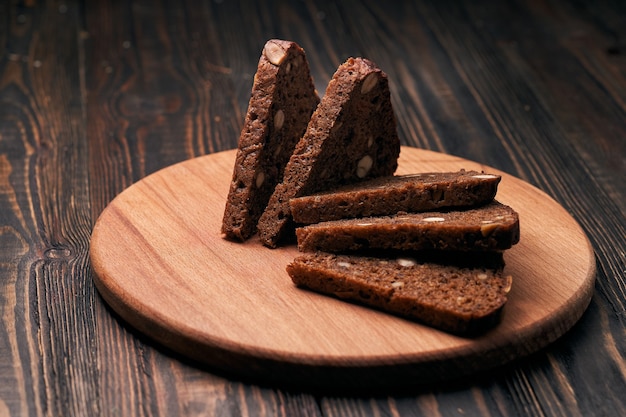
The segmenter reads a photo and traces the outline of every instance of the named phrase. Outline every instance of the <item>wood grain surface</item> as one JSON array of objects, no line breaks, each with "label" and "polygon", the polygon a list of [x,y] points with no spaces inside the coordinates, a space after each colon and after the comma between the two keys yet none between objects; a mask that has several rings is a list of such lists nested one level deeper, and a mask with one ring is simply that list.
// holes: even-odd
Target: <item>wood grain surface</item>
[{"label": "wood grain surface", "polygon": [[595,257],[586,236],[569,214],[543,192],[509,175],[461,158],[405,146],[400,153],[398,174],[476,170],[504,175],[496,198],[518,211],[523,235],[521,243],[506,252],[505,274],[514,278],[502,321],[494,330],[475,338],[458,337],[382,313],[296,288],[284,268],[299,253],[294,244],[273,250],[264,247],[256,236],[242,244],[225,240],[219,231],[235,158],[234,150],[188,160],[151,174],[122,192],[105,209],[95,224],[90,245],[91,262],[98,290],[120,316],[149,337],[190,358],[259,381],[319,390],[394,388],[411,383],[432,383],[490,369],[534,352],[561,336],[579,319],[591,300],[595,279]]},{"label": "wood grain surface", "polygon": [[[444,416],[455,415],[606,416],[626,415],[626,220],[626,3],[616,0],[561,2],[552,0],[399,2],[359,1],[155,1],[9,0],[0,4],[0,416],[170,416],[174,415],[309,416]],[[456,155],[514,175],[544,191],[573,216],[590,240],[596,257],[597,275],[592,303],[573,328],[544,349],[497,371],[451,383],[382,394],[322,395],[255,384],[223,372],[216,372],[156,344],[126,324],[100,297],[94,285],[88,253],[93,224],[111,200],[130,185],[160,169],[191,158],[236,147],[258,57],[265,41],[273,36],[295,40],[306,49],[317,88],[321,91],[337,66],[350,55],[369,57],[388,73],[402,144]]]}]

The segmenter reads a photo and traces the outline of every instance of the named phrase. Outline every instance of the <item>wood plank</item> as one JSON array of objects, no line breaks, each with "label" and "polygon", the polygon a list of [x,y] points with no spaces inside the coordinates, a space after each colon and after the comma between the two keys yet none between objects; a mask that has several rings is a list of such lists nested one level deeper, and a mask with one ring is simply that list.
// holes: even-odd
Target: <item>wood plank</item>
[{"label": "wood plank", "polygon": [[0,69],[0,144],[0,210],[2,218],[0,245],[2,280],[0,291],[0,370],[0,415],[92,414],[97,394],[95,361],[92,336],[95,324],[92,306],[96,293],[91,281],[87,257],[91,218],[89,214],[86,147],[79,68],[80,60],[80,18],[77,6],[59,10],[58,5],[49,4],[38,7],[3,3],[3,22],[10,22],[3,29],[4,60]]},{"label": "wood plank", "polygon": [[[194,14],[192,10],[172,5],[155,5],[150,2],[114,3],[90,2],[85,5],[88,32],[86,66],[88,137],[90,156],[91,201],[94,217],[119,192],[142,177],[167,165],[210,150],[214,140],[210,109],[212,97],[226,84],[221,79],[229,74],[216,62],[211,62],[204,43],[199,45],[198,39],[208,39],[206,32],[198,32],[200,20],[208,20],[205,13]],[[104,390],[101,394],[101,405],[107,409],[119,410],[128,415],[138,415],[145,412],[156,415],[180,415],[190,411],[218,409],[228,394],[226,382],[220,378],[196,371],[184,363],[172,362],[165,353],[152,348],[106,308],[99,298],[97,339],[101,386],[116,386],[119,390]],[[216,395],[214,402],[201,405],[196,395],[209,389]],[[196,23],[191,27],[185,20],[189,18]],[[229,129],[227,117],[224,123],[218,124]],[[220,105],[227,109],[226,103],[215,101]]]}]

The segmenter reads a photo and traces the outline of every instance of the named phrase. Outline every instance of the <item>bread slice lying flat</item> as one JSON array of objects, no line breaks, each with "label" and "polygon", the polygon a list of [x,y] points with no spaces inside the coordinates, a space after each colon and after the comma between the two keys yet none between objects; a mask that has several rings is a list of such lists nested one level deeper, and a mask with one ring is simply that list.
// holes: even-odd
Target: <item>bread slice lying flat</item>
[{"label": "bread slice lying flat", "polygon": [[430,254],[421,258],[419,254],[380,257],[336,255],[319,252],[301,255],[287,266],[287,272],[295,284],[321,293],[368,306],[422,323],[458,335],[472,336],[486,331],[498,323],[512,283],[512,278],[503,274],[504,262],[501,252],[479,254],[480,260],[473,254],[460,254],[443,258],[440,254]]},{"label": "bread slice lying flat", "polygon": [[292,216],[296,223],[309,224],[340,219],[387,215],[391,215],[401,212],[415,212],[430,211],[448,208],[468,207],[486,204],[494,199],[501,176],[481,172],[460,170],[453,172],[422,173],[407,175],[381,177],[346,186],[333,190],[291,199],[289,203]]},{"label": "bread slice lying flat", "polygon": [[512,208],[495,200],[487,205],[465,210],[398,214],[390,216],[369,217],[322,222],[301,227],[296,230],[298,249],[303,252],[312,251],[338,252],[377,249],[426,250],[492,251],[509,249],[520,240],[519,216]]},{"label": "bread slice lying flat", "polygon": [[222,232],[227,238],[242,241],[247,239],[256,232],[257,223],[276,185],[282,178],[285,167],[297,143],[303,135],[311,115],[320,101],[313,83],[304,50],[294,42],[276,39],[272,39],[265,44],[255,75],[247,113],[239,140],[237,154],[222,224]]},{"label": "bread slice lying flat", "polygon": [[387,75],[371,61],[361,58],[350,58],[338,68],[328,85],[322,100],[313,114],[305,133],[287,164],[282,182],[278,184],[258,224],[259,237],[262,243],[269,247],[275,247],[287,237],[294,238],[294,225],[289,206],[289,199],[371,178],[392,175],[396,169],[400,148],[395,119],[390,99]]}]

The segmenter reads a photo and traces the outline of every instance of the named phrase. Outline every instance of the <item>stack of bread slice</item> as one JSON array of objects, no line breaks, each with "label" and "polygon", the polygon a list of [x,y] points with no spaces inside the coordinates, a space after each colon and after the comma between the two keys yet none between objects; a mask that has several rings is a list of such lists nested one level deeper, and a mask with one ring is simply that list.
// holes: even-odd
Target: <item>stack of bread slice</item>
[{"label": "stack of bread slice", "polygon": [[256,232],[263,245],[273,248],[296,241],[301,254],[287,266],[287,272],[296,285],[395,314],[456,334],[475,335],[497,324],[511,285],[511,277],[504,275],[503,252],[519,241],[519,218],[513,209],[494,200],[501,176],[477,171],[418,173],[411,175],[395,175],[400,149],[387,75],[371,61],[363,58],[350,58],[337,68],[320,101],[317,97],[302,49],[292,41],[271,40],[266,43],[257,71],[225,209],[222,231],[226,238],[244,241]]},{"label": "stack of bread slice", "polygon": [[[296,229],[298,248],[304,253],[287,266],[287,271],[296,285],[396,314],[455,334],[471,336],[485,332],[498,323],[512,283],[512,277],[504,273],[504,252],[519,241],[519,216],[512,208],[489,198],[485,201],[482,196],[501,179],[496,175],[461,171],[454,173],[435,173],[432,178],[452,177],[448,180],[436,179],[411,184],[411,188],[422,189],[414,194],[432,196],[415,204],[410,212],[395,209],[394,187],[371,188],[371,183],[392,185],[407,179],[400,176],[382,178],[347,189],[291,200],[295,219],[339,218],[303,225]],[[455,179],[473,182],[475,201],[464,200],[468,205],[441,205],[436,211],[426,208],[436,204],[441,191],[454,203]],[[309,206],[301,213],[298,209],[306,200],[323,201],[318,214]],[[350,217],[354,207],[377,215],[365,217]]]}]

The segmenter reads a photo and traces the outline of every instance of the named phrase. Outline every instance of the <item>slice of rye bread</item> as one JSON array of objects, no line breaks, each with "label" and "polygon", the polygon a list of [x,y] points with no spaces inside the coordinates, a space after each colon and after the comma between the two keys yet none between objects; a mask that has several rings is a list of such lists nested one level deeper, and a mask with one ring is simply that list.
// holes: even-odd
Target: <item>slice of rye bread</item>
[{"label": "slice of rye bread", "polygon": [[222,232],[226,238],[242,241],[247,239],[255,233],[257,223],[277,183],[282,179],[284,168],[296,145],[304,133],[311,115],[320,101],[315,89],[304,50],[294,42],[283,40],[273,39],[266,42],[257,66],[245,121],[241,133],[231,182],[224,213],[222,225]]},{"label": "slice of rye bread", "polygon": [[340,219],[387,215],[391,215],[401,212],[421,212],[453,207],[468,207],[486,204],[494,199],[501,176],[475,171],[461,170],[454,172],[421,173],[409,175],[381,177],[359,183],[341,187],[337,189],[292,199],[289,202],[291,214],[296,223],[309,224]]},{"label": "slice of rye bread", "polygon": [[330,295],[424,323],[430,326],[456,334],[470,336],[484,332],[498,323],[512,283],[512,277],[503,275],[504,264],[502,252],[475,254],[462,253],[442,258],[445,253],[394,257],[376,257],[339,255],[317,252],[299,256],[287,266],[287,272],[295,284],[323,294]]},{"label": "slice of rye bread", "polygon": [[396,170],[400,147],[395,118],[391,102],[387,75],[371,61],[361,58],[350,58],[339,66],[328,85],[322,100],[313,114],[303,138],[299,141],[287,165],[282,182],[278,184],[258,224],[258,230],[261,242],[268,247],[276,247],[281,241],[294,240],[294,224],[290,214],[289,199],[376,177],[392,175]]},{"label": "slice of rye bread", "polygon": [[401,213],[397,215],[348,219],[317,223],[298,228],[296,232],[299,250],[304,252],[317,251],[334,252],[332,253],[374,249],[423,250],[489,251],[508,249],[518,242],[520,234],[518,214],[510,207],[494,200],[485,206],[464,210],[412,213]]}]

